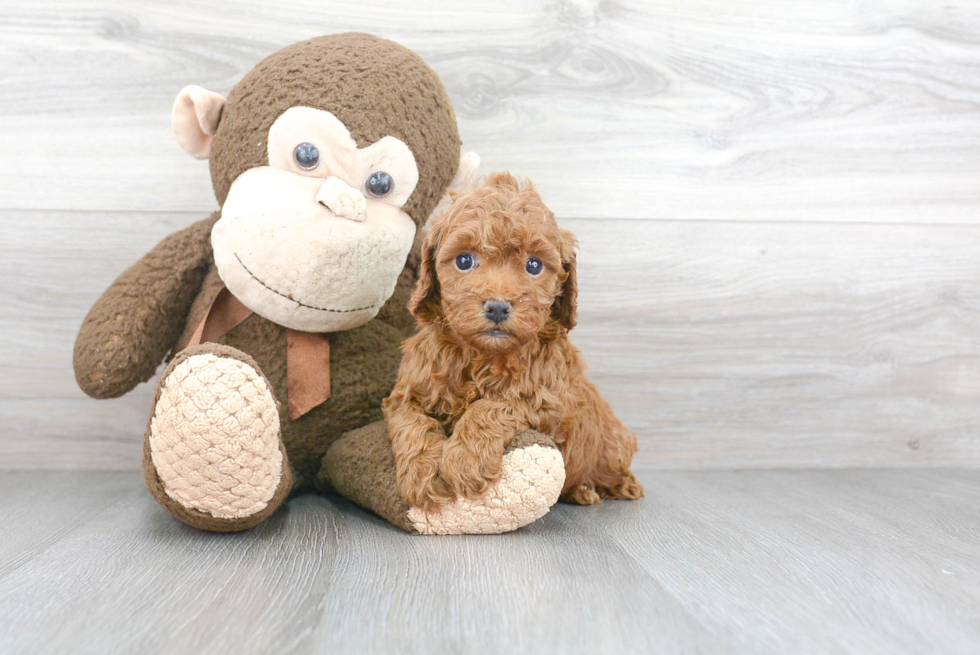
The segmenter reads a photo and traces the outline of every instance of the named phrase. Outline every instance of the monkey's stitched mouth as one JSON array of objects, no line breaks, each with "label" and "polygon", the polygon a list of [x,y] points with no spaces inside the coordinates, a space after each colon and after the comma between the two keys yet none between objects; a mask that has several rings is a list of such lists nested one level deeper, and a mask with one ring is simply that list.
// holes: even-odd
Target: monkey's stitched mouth
[{"label": "monkey's stitched mouth", "polygon": [[503,330],[494,329],[483,332],[483,335],[488,337],[494,339],[504,338],[512,336],[510,333]]},{"label": "monkey's stitched mouth", "polygon": [[271,287],[259,278],[244,264],[236,252],[234,257],[242,267],[249,275],[253,279],[265,288],[281,297],[286,299],[302,307],[324,312],[335,313],[351,313],[373,309],[376,305],[374,304],[360,308],[348,309],[339,309],[318,307],[304,303]]}]

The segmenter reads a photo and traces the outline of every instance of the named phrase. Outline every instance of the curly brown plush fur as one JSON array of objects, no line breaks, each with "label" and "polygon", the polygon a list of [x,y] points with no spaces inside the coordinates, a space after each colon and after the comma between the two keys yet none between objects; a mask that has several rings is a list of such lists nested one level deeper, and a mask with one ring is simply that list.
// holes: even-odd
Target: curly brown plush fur
[{"label": "curly brown plush fur", "polygon": [[[431,510],[459,495],[472,499],[479,497],[500,477],[503,452],[515,435],[532,428],[552,436],[563,455],[567,473],[561,499],[580,504],[595,504],[606,498],[640,499],[644,491],[629,469],[637,444],[636,438],[616,416],[586,376],[580,353],[566,337],[576,320],[575,238],[559,226],[530,183],[521,183],[508,173],[495,173],[478,190],[456,197],[449,212],[433,225],[424,242],[419,280],[409,305],[420,331],[403,344],[403,357],[395,390],[383,405],[395,458],[399,489],[408,504]],[[544,268],[534,276],[525,268],[530,257],[538,259]],[[473,259],[472,269],[460,270],[456,257],[469,254]]]}]

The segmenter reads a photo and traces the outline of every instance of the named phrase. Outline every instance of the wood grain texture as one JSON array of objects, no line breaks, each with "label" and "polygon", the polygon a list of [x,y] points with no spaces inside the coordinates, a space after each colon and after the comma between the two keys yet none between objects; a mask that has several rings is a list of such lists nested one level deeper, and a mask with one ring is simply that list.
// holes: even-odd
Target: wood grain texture
[{"label": "wood grain texture", "polygon": [[980,306],[977,220],[980,206],[980,4],[904,0],[887,3],[737,0],[670,3],[637,0],[480,3],[296,2],[288,12],[272,2],[11,2],[0,7],[0,278],[0,467],[136,469],[153,383],[115,402],[92,402],[77,390],[70,368],[73,335],[90,305],[112,279],[164,236],[214,208],[206,164],[183,155],[169,130],[169,104],[182,85],[196,83],[225,92],[263,56],[288,43],[321,33],[362,29],[395,39],[420,52],[444,78],[457,109],[466,146],[483,154],[486,171],[506,167],[533,177],[550,205],[582,241],[582,324],[572,335],[592,365],[592,376],[642,442],[638,462],[656,468],[980,465]]},{"label": "wood grain texture", "polygon": [[191,161],[178,148],[168,126],[170,106],[180,87],[193,82],[224,93],[264,56],[288,43],[323,33],[360,29],[392,38],[420,52],[442,76],[456,106],[466,147],[483,154],[486,170],[507,168],[534,178],[550,197],[557,213],[570,218],[663,218],[974,223],[980,212],[980,4],[907,0],[886,3],[741,0],[683,2],[569,0],[442,3],[381,0],[369,3],[296,0],[286,12],[276,2],[125,1],[71,2],[8,0],[0,10],[0,71],[4,83],[0,127],[0,209],[209,211],[214,205],[205,163]]},{"label": "wood grain texture", "polygon": [[966,227],[620,221],[567,221],[582,239],[581,327],[571,334],[584,351],[600,387],[641,439],[639,462],[665,468],[757,468],[778,467],[958,465],[980,467],[980,257],[980,231]]},{"label": "wood grain texture", "polygon": [[[640,435],[640,464],[663,469],[877,466],[980,466],[980,257],[980,227],[614,220],[564,220],[580,240],[580,324],[571,334],[590,365],[590,374],[624,420]],[[84,397],[73,380],[71,354],[75,333],[89,307],[114,277],[164,236],[200,217],[195,214],[20,212],[0,212],[0,278],[14,281],[0,288],[0,465],[11,468],[137,469],[141,460],[142,437],[153,391],[152,381],[120,400],[96,401]]]},{"label": "wood grain texture", "polygon": [[856,471],[640,472],[649,498],[636,502],[611,501],[597,507],[557,506],[547,517],[516,533],[489,537],[410,537],[336,497],[296,497],[265,525],[243,534],[219,535],[194,531],[171,518],[146,494],[138,473],[0,473],[0,520],[14,539],[0,542],[0,651],[40,653],[214,653],[437,652],[890,653],[974,653],[980,643],[980,531],[980,480],[975,471]]}]

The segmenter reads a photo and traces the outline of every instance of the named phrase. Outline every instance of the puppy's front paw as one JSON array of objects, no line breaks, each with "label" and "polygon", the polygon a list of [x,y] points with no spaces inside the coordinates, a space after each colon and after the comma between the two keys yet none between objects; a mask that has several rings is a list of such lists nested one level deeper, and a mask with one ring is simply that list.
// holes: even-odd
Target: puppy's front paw
[{"label": "puppy's front paw", "polygon": [[604,496],[613,499],[622,499],[633,500],[643,498],[644,492],[642,485],[635,477],[632,472],[627,471],[619,481],[613,486],[607,489],[602,490]]},{"label": "puppy's front paw", "polygon": [[570,503],[581,505],[590,505],[599,504],[603,501],[601,497],[591,485],[583,484],[576,484],[569,489],[561,496],[561,500]]},{"label": "puppy's front paw", "polygon": [[403,498],[408,505],[427,511],[437,511],[442,504],[450,502],[454,497],[452,490],[446,482],[438,476],[438,469],[436,460],[424,459],[420,457],[410,462],[398,476],[398,487]]},{"label": "puppy's front paw", "polygon": [[493,484],[500,480],[503,460],[503,449],[489,449],[485,452],[472,451],[462,439],[449,439],[443,449],[442,458],[439,468],[439,474],[456,494],[470,500],[481,498]]},{"label": "puppy's front paw", "polygon": [[563,458],[550,437],[534,431],[527,431],[514,439],[503,457],[500,481],[491,486],[483,498],[473,501],[460,497],[433,513],[427,513],[415,508],[410,509],[407,515],[413,530],[423,534],[497,534],[515,530],[541,518],[557,500],[564,484],[565,476]]}]

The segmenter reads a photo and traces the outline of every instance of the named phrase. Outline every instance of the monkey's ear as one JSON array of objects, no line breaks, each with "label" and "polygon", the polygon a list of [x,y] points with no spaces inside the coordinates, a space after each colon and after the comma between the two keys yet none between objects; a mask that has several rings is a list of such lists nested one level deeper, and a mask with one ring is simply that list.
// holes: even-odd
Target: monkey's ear
[{"label": "monkey's ear", "polygon": [[439,248],[445,228],[446,215],[440,215],[431,226],[423,241],[417,284],[409,301],[408,308],[411,314],[421,322],[434,323],[442,319],[441,304],[441,298],[437,276],[435,258]]},{"label": "monkey's ear", "polygon": [[461,155],[457,171],[448,189],[430,215],[428,219],[430,223],[445,213],[452,203],[451,193],[463,193],[471,190],[477,174],[480,163],[480,156],[473,152],[468,152]]},{"label": "monkey's ear", "polygon": [[207,159],[210,153],[213,136],[217,128],[226,99],[220,95],[195,85],[183,87],[175,102],[172,111],[172,127],[179,143],[186,152],[197,159]]},{"label": "monkey's ear", "polygon": [[551,317],[568,330],[574,328],[577,322],[577,265],[575,249],[577,244],[575,237],[569,232],[565,230],[560,230],[560,236],[559,247],[564,276],[561,292],[554,302],[551,309]]}]

